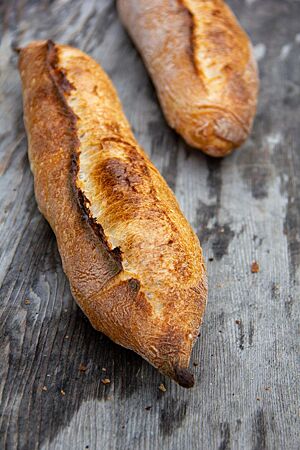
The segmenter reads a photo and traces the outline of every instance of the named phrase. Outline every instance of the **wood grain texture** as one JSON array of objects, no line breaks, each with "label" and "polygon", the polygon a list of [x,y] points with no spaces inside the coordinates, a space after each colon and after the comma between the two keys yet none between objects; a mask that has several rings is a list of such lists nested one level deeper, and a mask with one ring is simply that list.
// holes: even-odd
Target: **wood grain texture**
[{"label": "wood grain texture", "polygon": [[[0,236],[1,330],[0,347],[1,449],[175,449],[228,450],[299,449],[299,381],[296,357],[299,352],[300,230],[300,150],[299,117],[300,113],[299,56],[300,48],[299,3],[295,1],[260,0],[233,0],[229,3],[252,38],[260,68],[261,86],[259,109],[251,137],[241,150],[221,161],[213,160],[188,147],[165,123],[152,85],[140,58],[118,21],[113,1],[90,0],[18,1],[1,1],[0,87],[1,91],[0,122]],[[201,238],[208,267],[209,299],[200,338],[194,350],[196,385],[191,391],[186,391],[165,379],[138,356],[115,345],[91,327],[72,299],[51,230],[37,209],[26,152],[27,146],[22,119],[21,92],[13,47],[47,37],[82,48],[99,61],[114,81],[135,135],[174,191],[184,212]],[[260,272],[251,274],[251,262],[258,261]],[[162,381],[168,390],[164,393],[157,388]],[[102,385],[102,378],[110,378],[111,384]],[[87,367],[86,371],[79,371],[80,362]]]}]

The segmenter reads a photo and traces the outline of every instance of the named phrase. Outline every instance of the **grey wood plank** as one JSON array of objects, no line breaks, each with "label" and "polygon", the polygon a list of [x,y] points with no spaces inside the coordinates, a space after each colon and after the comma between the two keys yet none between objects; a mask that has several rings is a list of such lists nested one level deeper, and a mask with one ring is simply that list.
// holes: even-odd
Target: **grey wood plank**
[{"label": "grey wood plank", "polygon": [[[245,147],[224,160],[213,160],[190,148],[168,127],[163,117],[151,82],[139,56],[119,23],[113,2],[109,0],[44,0],[38,1],[18,0],[0,2],[1,32],[0,57],[0,250],[0,355],[0,449],[155,449],[220,450],[299,449],[299,331],[300,257],[300,139],[299,126],[300,108],[299,59],[300,47],[299,2],[270,0],[233,0],[229,2],[253,40],[261,74],[260,102],[253,132]],[[200,237],[207,261],[209,280],[209,301],[200,337],[194,351],[196,387],[188,392],[167,380],[138,356],[113,344],[104,336],[94,331],[73,300],[62,269],[53,233],[38,211],[34,198],[32,178],[26,154],[27,148],[22,118],[21,91],[13,46],[23,45],[31,40],[49,38],[80,47],[99,61],[114,81],[136,136],[175,192],[183,210]],[[254,275],[249,268],[253,260],[258,260],[260,271]],[[165,394],[157,389],[162,381],[168,387]],[[111,383],[105,386],[100,381],[109,376]],[[86,365],[86,371],[79,371],[80,363]]]}]

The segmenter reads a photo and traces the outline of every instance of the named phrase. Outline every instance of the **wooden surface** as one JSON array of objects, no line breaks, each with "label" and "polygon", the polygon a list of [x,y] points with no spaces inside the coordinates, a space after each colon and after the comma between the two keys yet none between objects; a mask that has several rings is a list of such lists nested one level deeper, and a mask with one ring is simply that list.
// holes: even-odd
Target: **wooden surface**
[{"label": "wooden surface", "polygon": [[[166,125],[143,63],[119,23],[113,2],[102,0],[62,0],[46,1],[9,0],[0,2],[1,27],[0,68],[0,166],[1,330],[0,346],[1,382],[1,449],[83,449],[258,450],[262,449],[295,450],[300,448],[299,423],[299,381],[296,360],[299,353],[300,219],[300,2],[293,0],[233,0],[229,2],[253,40],[261,74],[261,87],[259,109],[251,137],[243,148],[224,160],[213,160],[190,148]],[[33,182],[26,153],[27,147],[22,118],[20,82],[16,66],[18,57],[11,48],[39,38],[49,38],[80,47],[102,64],[115,83],[136,136],[175,192],[183,210],[200,237],[207,263],[209,279],[209,300],[201,333],[192,358],[195,363],[196,387],[188,391],[165,379],[138,356],[115,345],[91,327],[72,299],[62,268],[53,234],[37,208],[33,191]],[[260,272],[251,274],[252,260],[259,262]],[[163,381],[168,391],[163,393],[157,388]],[[100,380],[107,377],[112,381],[104,386]],[[87,367],[86,371],[78,370],[81,363]]]}]

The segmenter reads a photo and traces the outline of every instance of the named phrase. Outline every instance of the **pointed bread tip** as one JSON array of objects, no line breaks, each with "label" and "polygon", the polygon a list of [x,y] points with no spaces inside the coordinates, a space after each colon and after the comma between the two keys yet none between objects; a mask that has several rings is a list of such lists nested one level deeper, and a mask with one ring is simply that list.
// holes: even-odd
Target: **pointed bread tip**
[{"label": "pointed bread tip", "polygon": [[186,388],[190,388],[194,386],[194,375],[187,369],[183,368],[175,367],[175,381],[181,386]]}]

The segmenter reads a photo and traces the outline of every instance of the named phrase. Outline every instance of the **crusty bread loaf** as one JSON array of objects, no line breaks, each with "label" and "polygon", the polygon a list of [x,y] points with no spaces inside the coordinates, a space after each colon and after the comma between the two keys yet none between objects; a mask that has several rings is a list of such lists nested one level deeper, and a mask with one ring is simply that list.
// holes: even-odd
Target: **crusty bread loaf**
[{"label": "crusty bread loaf", "polygon": [[243,143],[250,132],[256,107],[258,84],[257,68],[249,39],[238,23],[228,6],[221,0],[118,0],[117,4],[120,17],[142,56],[154,83],[160,102],[169,125],[182,135],[186,142],[212,156],[224,156]]},{"label": "crusty bread loaf", "polygon": [[64,270],[69,280],[74,297],[95,328],[103,332],[116,342],[135,351],[164,373],[185,387],[193,386],[193,377],[188,368],[192,347],[197,337],[205,307],[207,293],[205,268],[198,239],[182,214],[172,192],[135,140],[124,114],[112,83],[96,62],[80,50],[48,41],[33,43],[21,50],[19,64],[23,87],[24,115],[28,139],[30,164],[34,175],[35,193],[39,208],[50,224],[56,236]]}]

